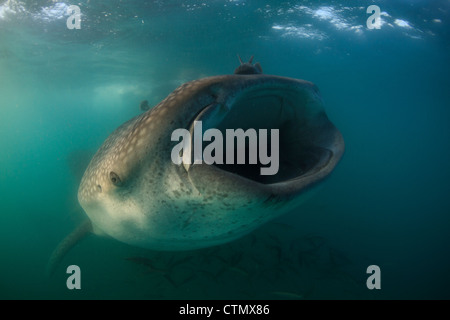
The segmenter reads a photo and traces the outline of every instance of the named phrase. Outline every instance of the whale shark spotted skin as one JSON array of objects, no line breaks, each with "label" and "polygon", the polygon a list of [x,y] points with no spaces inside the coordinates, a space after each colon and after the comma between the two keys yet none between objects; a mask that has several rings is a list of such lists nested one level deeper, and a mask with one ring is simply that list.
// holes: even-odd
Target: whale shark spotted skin
[{"label": "whale shark spotted skin", "polygon": [[[94,233],[105,234],[130,245],[159,250],[188,250],[221,244],[243,236],[268,221],[297,206],[310,188],[323,179],[333,170],[344,152],[344,142],[341,134],[328,119],[317,87],[311,82],[279,76],[263,74],[260,64],[251,65],[251,59],[233,74],[209,77],[188,82],[180,86],[155,107],[124,123],[109,136],[94,156],[83,176],[78,193],[78,199],[91,222]],[[246,165],[218,164],[176,164],[171,161],[171,151],[178,142],[170,140],[172,132],[180,127],[192,130],[194,121],[202,121],[204,130],[216,128],[223,132],[227,129],[279,129],[279,169],[277,175],[259,175],[261,164]]]}]

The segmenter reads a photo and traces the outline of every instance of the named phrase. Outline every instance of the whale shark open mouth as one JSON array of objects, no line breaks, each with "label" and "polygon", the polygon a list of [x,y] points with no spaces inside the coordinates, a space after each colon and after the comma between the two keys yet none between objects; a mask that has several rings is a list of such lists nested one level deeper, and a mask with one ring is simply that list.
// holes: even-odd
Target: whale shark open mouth
[{"label": "whale shark open mouth", "polygon": [[[238,148],[236,142],[231,150],[228,146],[223,148],[223,164],[214,163],[214,167],[253,181],[264,184],[271,184],[309,177],[309,180],[321,179],[333,168],[343,153],[344,145],[342,138],[339,132],[329,120],[323,109],[321,99],[315,86],[308,82],[281,79],[280,82],[260,83],[246,87],[223,101],[219,99],[213,104],[207,106],[195,117],[194,121],[202,121],[202,128],[203,132],[211,128],[217,128],[222,133],[224,146],[227,139],[227,131],[241,129],[246,132],[255,130],[258,143],[262,139],[266,139],[267,143],[266,155],[271,157],[271,161],[277,161],[278,168],[275,174],[261,174],[261,169],[275,164],[262,163],[260,157],[260,145],[257,143],[257,149],[250,147],[250,136],[245,137],[245,148]],[[245,154],[245,163],[237,164],[237,155],[240,152]],[[250,156],[251,152],[257,152],[257,163],[250,164]],[[230,151],[234,154],[234,164],[226,160]],[[273,139],[271,134],[272,130],[278,130],[278,139]],[[193,122],[190,127],[192,132]]]}]

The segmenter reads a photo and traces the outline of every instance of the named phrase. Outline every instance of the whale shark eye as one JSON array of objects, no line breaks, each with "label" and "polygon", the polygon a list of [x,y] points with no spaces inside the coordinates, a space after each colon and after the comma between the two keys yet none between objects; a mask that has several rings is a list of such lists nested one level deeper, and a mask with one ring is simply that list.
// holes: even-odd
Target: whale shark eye
[{"label": "whale shark eye", "polygon": [[120,178],[115,172],[111,171],[110,174],[110,179],[112,183],[116,186],[120,186],[122,183],[121,179]]}]

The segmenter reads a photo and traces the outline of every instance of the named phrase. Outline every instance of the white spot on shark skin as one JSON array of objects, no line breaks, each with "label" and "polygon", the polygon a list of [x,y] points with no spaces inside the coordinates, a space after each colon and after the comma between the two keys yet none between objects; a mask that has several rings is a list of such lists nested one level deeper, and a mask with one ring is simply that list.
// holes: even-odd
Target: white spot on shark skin
[{"label": "white spot on shark skin", "polygon": [[144,144],[145,140],[143,139],[139,139],[136,144],[137,149],[138,148],[142,146]]},{"label": "white spot on shark skin", "polygon": [[148,127],[144,127],[140,129],[139,134],[140,139],[146,135],[147,133]]}]

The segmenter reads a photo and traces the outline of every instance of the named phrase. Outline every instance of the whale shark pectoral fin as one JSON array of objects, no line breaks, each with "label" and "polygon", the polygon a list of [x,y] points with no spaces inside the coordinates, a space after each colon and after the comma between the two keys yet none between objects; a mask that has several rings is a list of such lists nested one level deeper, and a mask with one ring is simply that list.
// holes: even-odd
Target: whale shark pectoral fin
[{"label": "whale shark pectoral fin", "polygon": [[55,271],[57,267],[67,253],[79,242],[83,239],[89,234],[93,232],[92,222],[88,219],[80,225],[72,232],[61,241],[52,253],[48,262],[46,270],[47,276],[51,276]]}]

